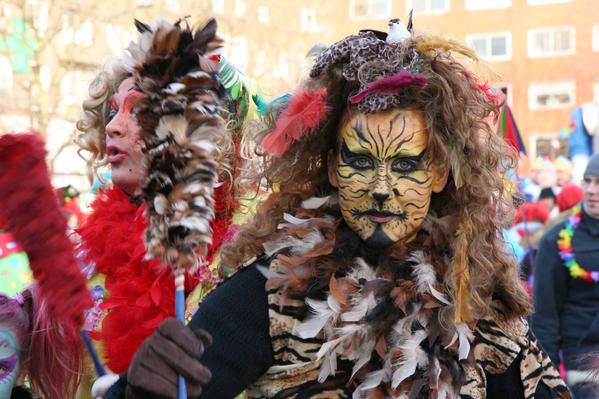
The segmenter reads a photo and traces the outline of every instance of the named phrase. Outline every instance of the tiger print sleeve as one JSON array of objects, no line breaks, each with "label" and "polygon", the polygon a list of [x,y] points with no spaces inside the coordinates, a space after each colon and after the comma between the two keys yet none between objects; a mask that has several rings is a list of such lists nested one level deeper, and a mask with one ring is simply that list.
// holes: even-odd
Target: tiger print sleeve
[{"label": "tiger print sleeve", "polygon": [[[478,321],[473,344],[473,351],[477,366],[483,370],[486,377],[487,399],[508,397],[530,399],[542,399],[549,398],[572,399],[571,394],[559,373],[540,346],[525,320],[521,318],[505,319],[500,306],[494,306],[494,314],[487,318]],[[512,393],[506,397],[508,391]]]}]

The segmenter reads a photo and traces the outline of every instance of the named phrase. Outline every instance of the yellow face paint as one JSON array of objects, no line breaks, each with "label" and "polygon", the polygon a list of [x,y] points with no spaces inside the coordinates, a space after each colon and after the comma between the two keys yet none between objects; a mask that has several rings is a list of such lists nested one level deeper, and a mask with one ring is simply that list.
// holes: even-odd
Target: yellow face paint
[{"label": "yellow face paint", "polygon": [[356,114],[340,128],[337,151],[329,175],[331,183],[339,189],[340,208],[345,221],[362,239],[372,246],[383,247],[398,242],[407,242],[412,239],[420,228],[428,211],[433,191],[441,191],[444,185],[444,176],[439,176],[436,172],[430,155],[427,151],[428,135],[420,112],[408,110],[394,110],[373,114]]}]

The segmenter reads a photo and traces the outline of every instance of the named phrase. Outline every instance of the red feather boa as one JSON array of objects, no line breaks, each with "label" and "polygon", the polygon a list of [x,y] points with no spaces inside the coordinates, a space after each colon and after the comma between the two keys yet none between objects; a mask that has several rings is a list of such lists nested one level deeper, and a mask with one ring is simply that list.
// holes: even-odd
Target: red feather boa
[{"label": "red feather boa", "polygon": [[[158,261],[145,259],[144,232],[147,226],[147,219],[144,213],[146,205],[138,206],[130,202],[128,197],[118,188],[113,187],[100,194],[92,206],[93,211],[84,225],[78,231],[81,237],[86,261],[95,263],[95,271],[106,275],[105,288],[109,292],[108,297],[101,305],[102,310],[106,311],[100,330],[91,333],[92,338],[101,341],[104,345],[106,365],[114,372],[119,373],[126,371],[133,355],[141,344],[165,318],[174,317],[174,280],[171,269],[163,267]],[[209,258],[205,259],[209,263],[220,245],[230,220],[230,211],[226,217],[217,219],[214,223],[213,245],[209,249]],[[188,276],[186,278],[186,295],[197,285],[197,276]],[[217,191],[217,204],[227,203],[222,197],[222,192]]]}]

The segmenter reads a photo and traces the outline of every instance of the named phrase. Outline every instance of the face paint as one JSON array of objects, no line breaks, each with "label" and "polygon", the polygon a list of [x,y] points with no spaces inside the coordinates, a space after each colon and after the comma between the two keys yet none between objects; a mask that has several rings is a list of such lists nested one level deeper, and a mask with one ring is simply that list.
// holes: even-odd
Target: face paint
[{"label": "face paint", "polygon": [[106,152],[112,171],[112,179],[115,184],[129,194],[133,195],[138,194],[141,189],[145,173],[140,135],[141,129],[136,120],[137,107],[144,94],[138,91],[133,78],[127,78],[121,83],[117,92],[111,97],[111,108],[109,116],[110,121],[106,126]]},{"label": "face paint", "polygon": [[339,189],[340,206],[343,217],[348,224],[368,245],[382,247],[398,242],[407,242],[412,239],[420,228],[428,211],[433,191],[441,191],[444,186],[444,176],[439,176],[436,172],[430,155],[427,151],[428,137],[421,114],[417,111],[401,111],[394,110],[370,115],[356,114],[340,128],[337,153],[329,175],[331,183]]},{"label": "face paint", "polygon": [[11,396],[11,392],[19,376],[20,370],[19,347],[12,331],[4,326],[0,324],[0,398],[8,398]]}]

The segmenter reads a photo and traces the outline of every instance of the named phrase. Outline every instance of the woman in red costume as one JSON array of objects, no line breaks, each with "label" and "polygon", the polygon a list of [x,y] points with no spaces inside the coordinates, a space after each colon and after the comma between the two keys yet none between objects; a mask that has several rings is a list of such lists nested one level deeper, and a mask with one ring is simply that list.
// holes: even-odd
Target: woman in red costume
[{"label": "woman in red costume", "polygon": [[[110,165],[113,185],[99,194],[92,206],[93,211],[78,232],[80,236],[79,256],[87,273],[94,303],[88,314],[86,327],[107,367],[114,373],[121,373],[126,370],[135,351],[163,320],[174,315],[174,282],[171,269],[162,267],[159,262],[147,259],[144,241],[144,232],[148,224],[142,188],[146,174],[140,128],[136,115],[145,94],[134,84],[133,67],[143,55],[144,44],[142,38],[138,44],[132,44],[125,55],[112,66],[101,71],[90,84],[88,99],[83,104],[84,112],[76,127],[82,132],[76,141],[87,164],[89,177],[97,176],[100,168]],[[244,218],[231,183],[236,175],[238,168],[241,125],[239,121],[248,116],[247,90],[245,96],[232,98],[229,105],[228,126],[226,137],[218,146],[218,172],[220,184],[215,191],[215,217],[212,223],[212,244],[198,272],[186,277],[187,313],[185,317],[190,318],[200,299],[214,284],[216,278],[210,266],[218,256],[220,245],[235,232],[236,227]],[[200,63],[219,70],[219,57],[201,57]],[[164,21],[158,21],[151,26],[135,21],[140,34],[161,24],[171,25]],[[215,34],[215,22],[212,43],[218,49],[222,42]],[[90,390],[87,385],[80,388],[81,397],[85,397]],[[236,84],[239,89],[240,82],[230,82],[229,87]]]}]

